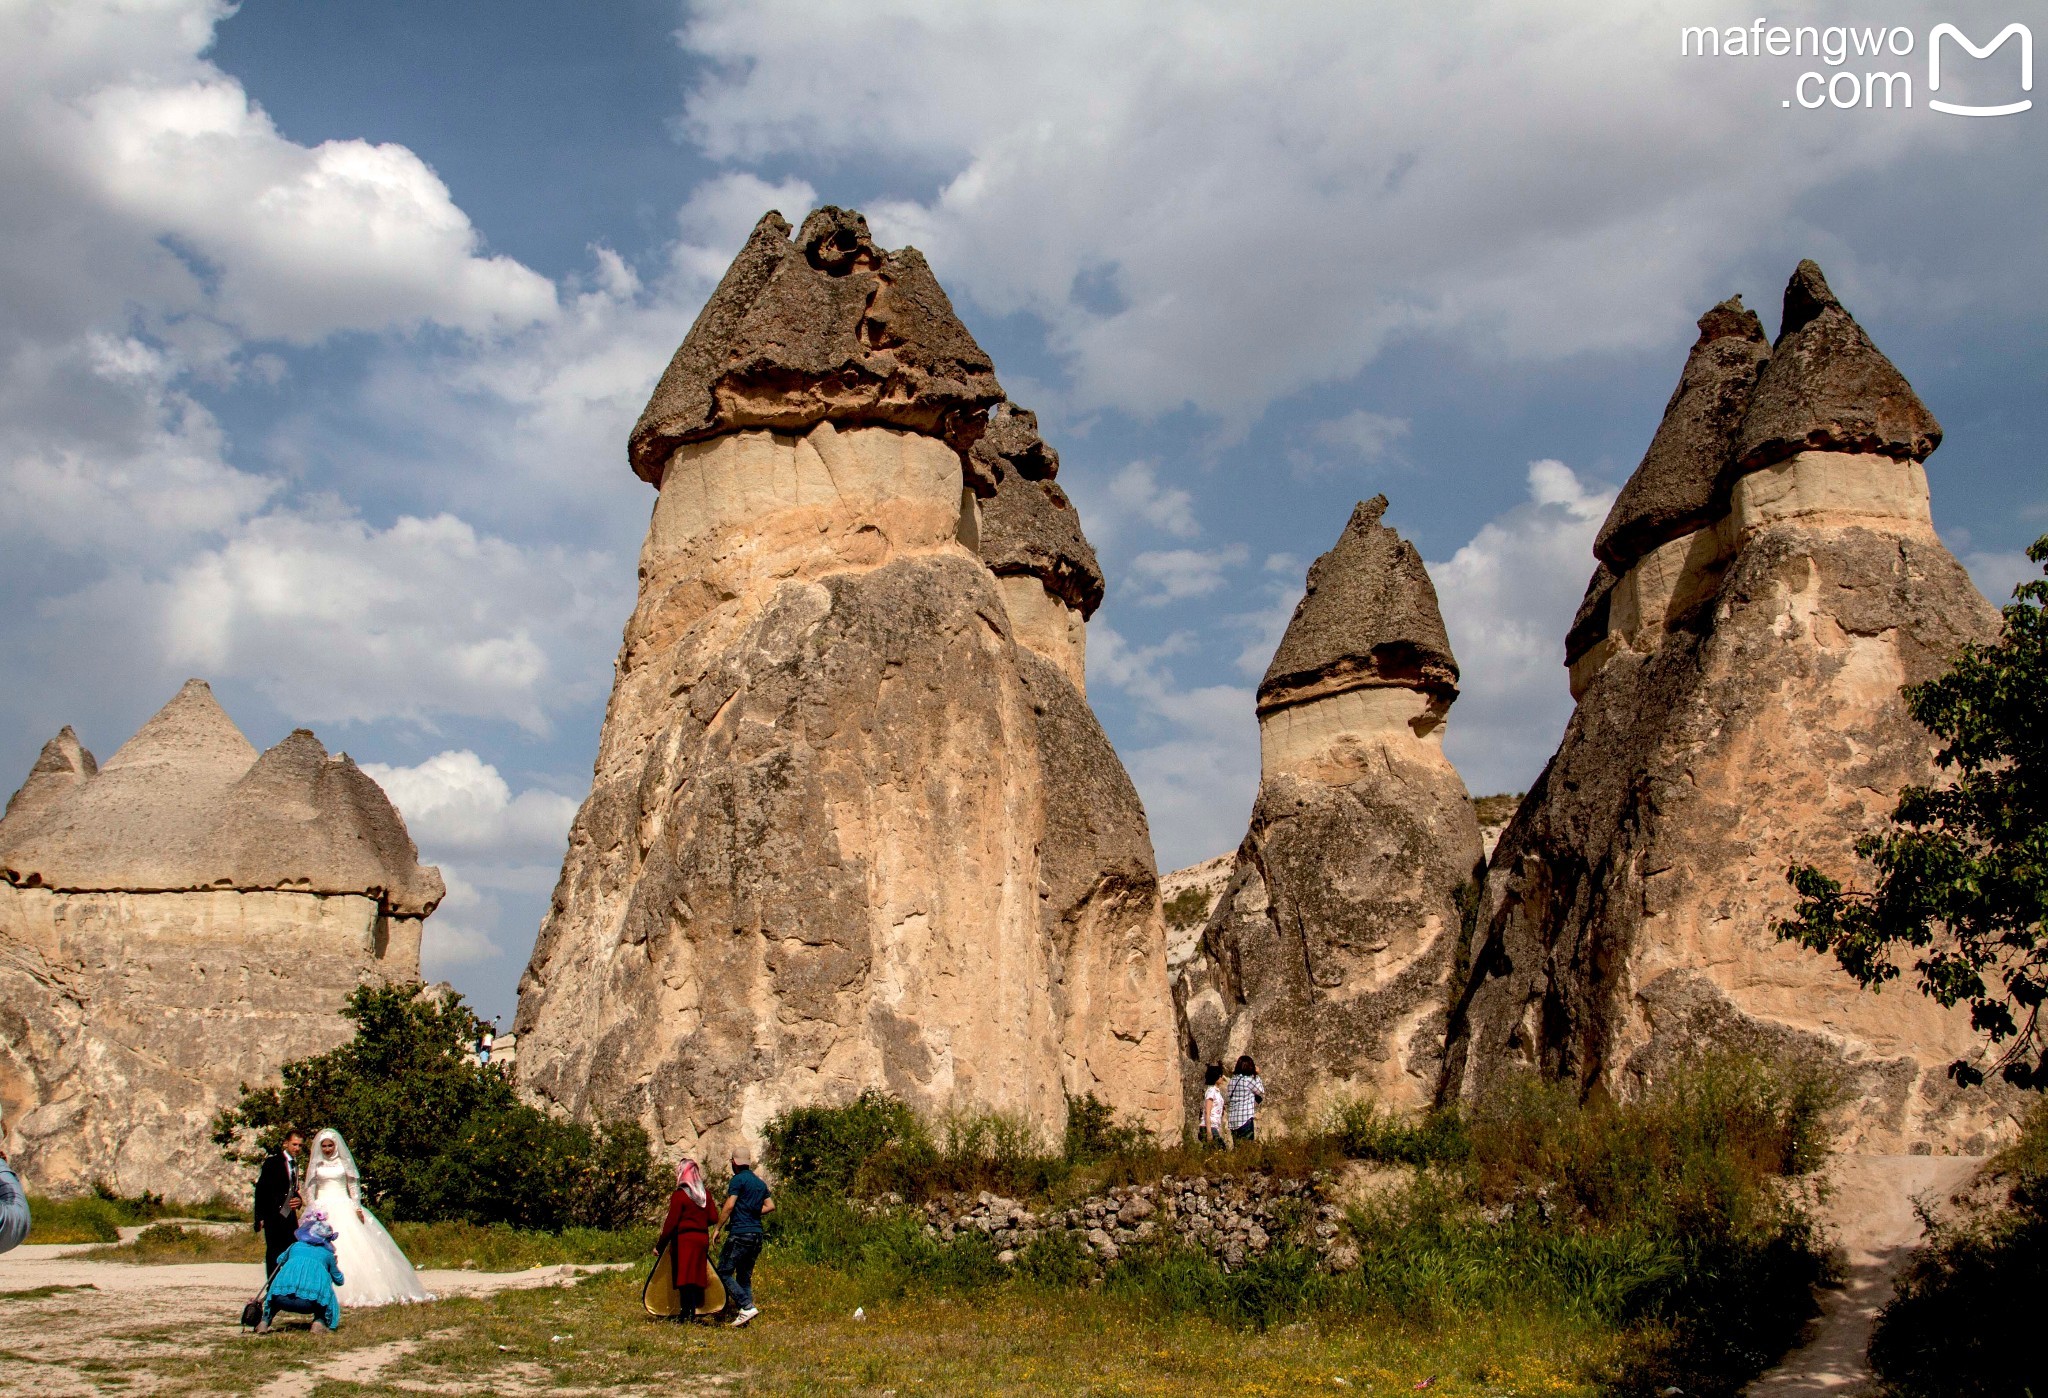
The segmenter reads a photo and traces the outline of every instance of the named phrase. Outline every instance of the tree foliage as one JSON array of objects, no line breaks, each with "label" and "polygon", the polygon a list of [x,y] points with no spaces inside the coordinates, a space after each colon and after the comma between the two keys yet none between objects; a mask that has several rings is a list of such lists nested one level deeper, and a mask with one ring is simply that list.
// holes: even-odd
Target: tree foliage
[{"label": "tree foliage", "polygon": [[[1871,989],[1901,976],[1900,956],[1911,948],[1919,990],[1945,1006],[1968,1003],[1974,1027],[1999,1054],[1991,1067],[2015,1085],[2048,1091],[2048,1028],[2040,1015],[2048,990],[2048,647],[2048,581],[2035,580],[2016,588],[1996,644],[1967,646],[1947,675],[1904,690],[1911,714],[1942,740],[1936,763],[1952,776],[1943,786],[1904,790],[1886,828],[1859,839],[1855,850],[1877,872],[1874,889],[1854,892],[1810,866],[1794,865],[1788,876],[1801,897],[1793,917],[1776,925],[1779,936],[1834,955],[1845,971]],[[1983,1082],[1984,1070],[1960,1060],[1948,1072],[1964,1086]],[[2027,550],[2031,561],[2048,565],[2048,535]]]},{"label": "tree foliage", "polygon": [[328,1126],[342,1133],[358,1163],[365,1199],[393,1217],[419,1221],[453,1220],[539,1229],[623,1227],[643,1219],[661,1196],[645,1131],[635,1123],[584,1124],[558,1119],[520,1101],[501,1066],[480,1066],[468,1055],[480,1023],[452,990],[433,995],[414,985],[359,987],[341,1012],[357,1026],[353,1040],[330,1052],[283,1065],[281,1086],[243,1090],[238,1103],[215,1118],[214,1139],[230,1157],[253,1163],[294,1124],[308,1136]]}]

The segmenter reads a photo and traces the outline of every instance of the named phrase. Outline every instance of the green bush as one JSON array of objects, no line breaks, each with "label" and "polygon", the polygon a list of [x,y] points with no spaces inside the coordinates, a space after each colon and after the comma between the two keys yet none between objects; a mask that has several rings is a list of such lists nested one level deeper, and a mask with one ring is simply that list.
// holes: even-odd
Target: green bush
[{"label": "green bush", "polygon": [[1068,1164],[1084,1165],[1115,1156],[1127,1156],[1143,1152],[1154,1144],[1150,1134],[1140,1123],[1117,1120],[1111,1107],[1091,1093],[1078,1097],[1070,1095],[1066,1098],[1068,1113],[1064,1136],[1063,1157]]},{"label": "green bush", "polygon": [[1870,1349],[1873,1365],[1897,1393],[1914,1398],[1987,1398],[2031,1392],[2048,1396],[2039,1323],[2043,1299],[2048,1297],[2048,1104],[2031,1111],[2021,1139],[1991,1163],[2011,1181],[2010,1206],[1977,1221],[1935,1230],[1928,1246],[1908,1267],[1891,1302],[1881,1314]]},{"label": "green bush", "polygon": [[1369,1161],[1423,1165],[1463,1161],[1471,1155],[1471,1144],[1462,1115],[1454,1108],[1430,1112],[1414,1121],[1367,1098],[1339,1102],[1330,1112],[1325,1130],[1346,1157]]},{"label": "green bush", "polygon": [[191,1203],[172,1202],[150,1192],[137,1197],[120,1197],[103,1183],[96,1183],[89,1195],[64,1199],[30,1196],[32,1228],[26,1241],[39,1244],[114,1242],[122,1227],[148,1223],[167,1216],[212,1220],[242,1219],[248,1217],[248,1209],[222,1197]]},{"label": "green bush", "polygon": [[394,1218],[428,1221],[444,1219],[545,1230],[625,1227],[648,1217],[663,1195],[644,1130],[634,1123],[614,1122],[593,1126],[557,1119],[519,1101],[501,1069],[476,1065],[468,1055],[479,1022],[452,990],[433,997],[412,986],[363,986],[350,994],[342,1013],[357,1025],[352,1041],[328,1053],[284,1065],[281,1087],[244,1090],[237,1105],[216,1117],[214,1138],[228,1156],[254,1165],[291,1124],[308,1134],[328,1126],[341,1132],[356,1160],[367,1200]]},{"label": "green bush", "polygon": [[772,1118],[764,1130],[764,1161],[783,1192],[820,1192],[844,1195],[852,1190],[862,1166],[884,1148],[928,1141],[922,1122],[905,1103],[875,1089],[867,1089],[852,1102],[840,1107],[805,1106],[788,1109]]}]

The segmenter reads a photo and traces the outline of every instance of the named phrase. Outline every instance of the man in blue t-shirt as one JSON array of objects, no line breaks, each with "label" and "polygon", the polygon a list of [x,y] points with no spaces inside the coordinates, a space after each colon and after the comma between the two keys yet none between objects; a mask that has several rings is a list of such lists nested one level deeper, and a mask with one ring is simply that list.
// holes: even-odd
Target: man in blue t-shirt
[{"label": "man in blue t-shirt", "polygon": [[735,1328],[747,1325],[758,1313],[751,1290],[752,1271],[765,1239],[763,1216],[774,1211],[775,1205],[766,1183],[753,1171],[749,1151],[743,1146],[734,1148],[730,1160],[732,1172],[721,1214],[721,1224],[725,1229],[725,1238],[716,1269],[731,1302],[738,1309],[730,1324]]}]

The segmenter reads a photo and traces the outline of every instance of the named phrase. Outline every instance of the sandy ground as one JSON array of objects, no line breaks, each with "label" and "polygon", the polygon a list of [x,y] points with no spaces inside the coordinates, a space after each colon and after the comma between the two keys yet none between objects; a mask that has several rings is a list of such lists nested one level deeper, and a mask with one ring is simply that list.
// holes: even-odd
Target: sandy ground
[{"label": "sandy ground", "polygon": [[1746,1391],[1753,1398],[1795,1398],[1824,1394],[1839,1398],[1859,1398],[1875,1392],[1875,1379],[1864,1356],[1878,1312],[1891,1297],[1898,1272],[1924,1232],[1915,1211],[1916,1198],[1935,1202],[1961,1187],[1984,1162],[1978,1157],[1930,1156],[1841,1156],[1827,1170],[1829,1189],[1819,1214],[1845,1256],[1844,1287],[1822,1294],[1822,1310],[1801,1346]]},{"label": "sandy ground", "polygon": [[[0,1255],[0,1392],[54,1398],[149,1391],[138,1358],[203,1352],[210,1346],[242,1335],[235,1323],[242,1306],[262,1284],[262,1265],[227,1263],[150,1265],[84,1260],[76,1255],[93,1245],[30,1245]],[[420,1274],[426,1289],[440,1297],[483,1295],[502,1290],[557,1284],[580,1272],[608,1270],[604,1267],[551,1266],[510,1273],[431,1269]],[[309,1391],[314,1377],[365,1380],[402,1359],[419,1343],[411,1340],[340,1353],[324,1364],[291,1370],[289,1392]],[[41,1298],[18,1295],[48,1287],[69,1288]]]}]

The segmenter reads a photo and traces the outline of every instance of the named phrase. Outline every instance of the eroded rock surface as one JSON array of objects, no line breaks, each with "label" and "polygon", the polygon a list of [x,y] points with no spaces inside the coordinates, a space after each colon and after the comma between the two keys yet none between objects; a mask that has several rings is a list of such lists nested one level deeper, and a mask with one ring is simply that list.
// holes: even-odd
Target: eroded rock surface
[{"label": "eroded rock surface", "polygon": [[[990,1108],[1014,1112],[1051,1137],[1064,1126],[1066,1094],[1091,1093],[1158,1129],[1175,1125],[1178,1088],[1156,871],[1136,794],[1081,694],[1079,622],[1100,598],[1100,578],[1028,413],[999,413],[975,467],[968,464],[1001,389],[916,252],[875,250],[858,215],[821,209],[792,244],[779,214],[764,218],[679,351],[632,439],[635,468],[660,485],[589,796],[574,825],[561,879],[520,991],[518,1072],[523,1088],[576,1113],[634,1116],[668,1149],[713,1151],[757,1134],[775,1111],[881,1087],[928,1111]],[[1021,528],[1009,530],[1005,493],[1029,489]]]},{"label": "eroded rock surface", "polygon": [[191,681],[101,768],[68,727],[48,743],[0,821],[0,1093],[11,1152],[39,1190],[72,1192],[102,1181],[123,1192],[196,1198],[245,1184],[210,1142],[210,1118],[246,1084],[271,1079],[280,1064],[343,1043],[350,1029],[338,1012],[348,992],[364,982],[417,980],[422,922],[443,896],[439,871],[423,866],[395,808],[346,755],[333,757],[304,729],[259,756],[200,681]]},{"label": "eroded rock surface", "polygon": [[[1624,491],[1602,536],[1608,543],[1567,648],[1578,705],[1560,746],[1493,854],[1471,954],[1473,973],[1454,1032],[1446,1089],[1471,1095],[1511,1071],[1532,1070],[1625,1094],[1657,1079],[1681,1059],[1715,1043],[1828,1064],[1845,1074],[1853,1095],[1845,1146],[1862,1151],[1976,1150],[1998,1133],[2007,1109],[1996,1090],[1958,1093],[1943,1075],[1947,1063],[1974,1050],[1965,1013],[1944,1011],[1910,989],[1864,992],[1826,959],[1775,939],[1771,927],[1795,902],[1784,872],[1796,860],[1853,879],[1853,841],[1888,816],[1903,786],[1937,780],[1932,737],[1908,716],[1899,687],[1939,675],[1962,644],[1995,636],[1998,617],[1933,533],[1921,460],[1940,438],[1932,417],[1832,295],[1816,266],[1803,262],[1787,290],[1783,331],[1745,399],[1753,341],[1745,325],[1716,337],[1711,313],[1643,468],[1668,484]],[[1643,498],[1684,495],[1668,526],[1637,528]],[[1686,441],[1683,491],[1669,487],[1660,450],[1674,434]],[[1716,361],[1711,413],[1694,413],[1703,357]],[[1690,504],[1716,460],[1703,523]]]},{"label": "eroded rock surface", "polygon": [[1381,497],[1359,506],[1336,545],[1311,567],[1307,588],[1258,693],[1263,780],[1229,884],[1210,917],[1199,954],[1179,970],[1176,985],[1192,1068],[1252,1053],[1269,1089],[1264,1119],[1308,1126],[1338,1098],[1370,1096],[1402,1110],[1429,1104],[1439,1077],[1453,954],[1481,856],[1478,823],[1463,783],[1442,752],[1443,723],[1456,694],[1457,671],[1431,582],[1415,549],[1379,521],[1387,502]]}]

